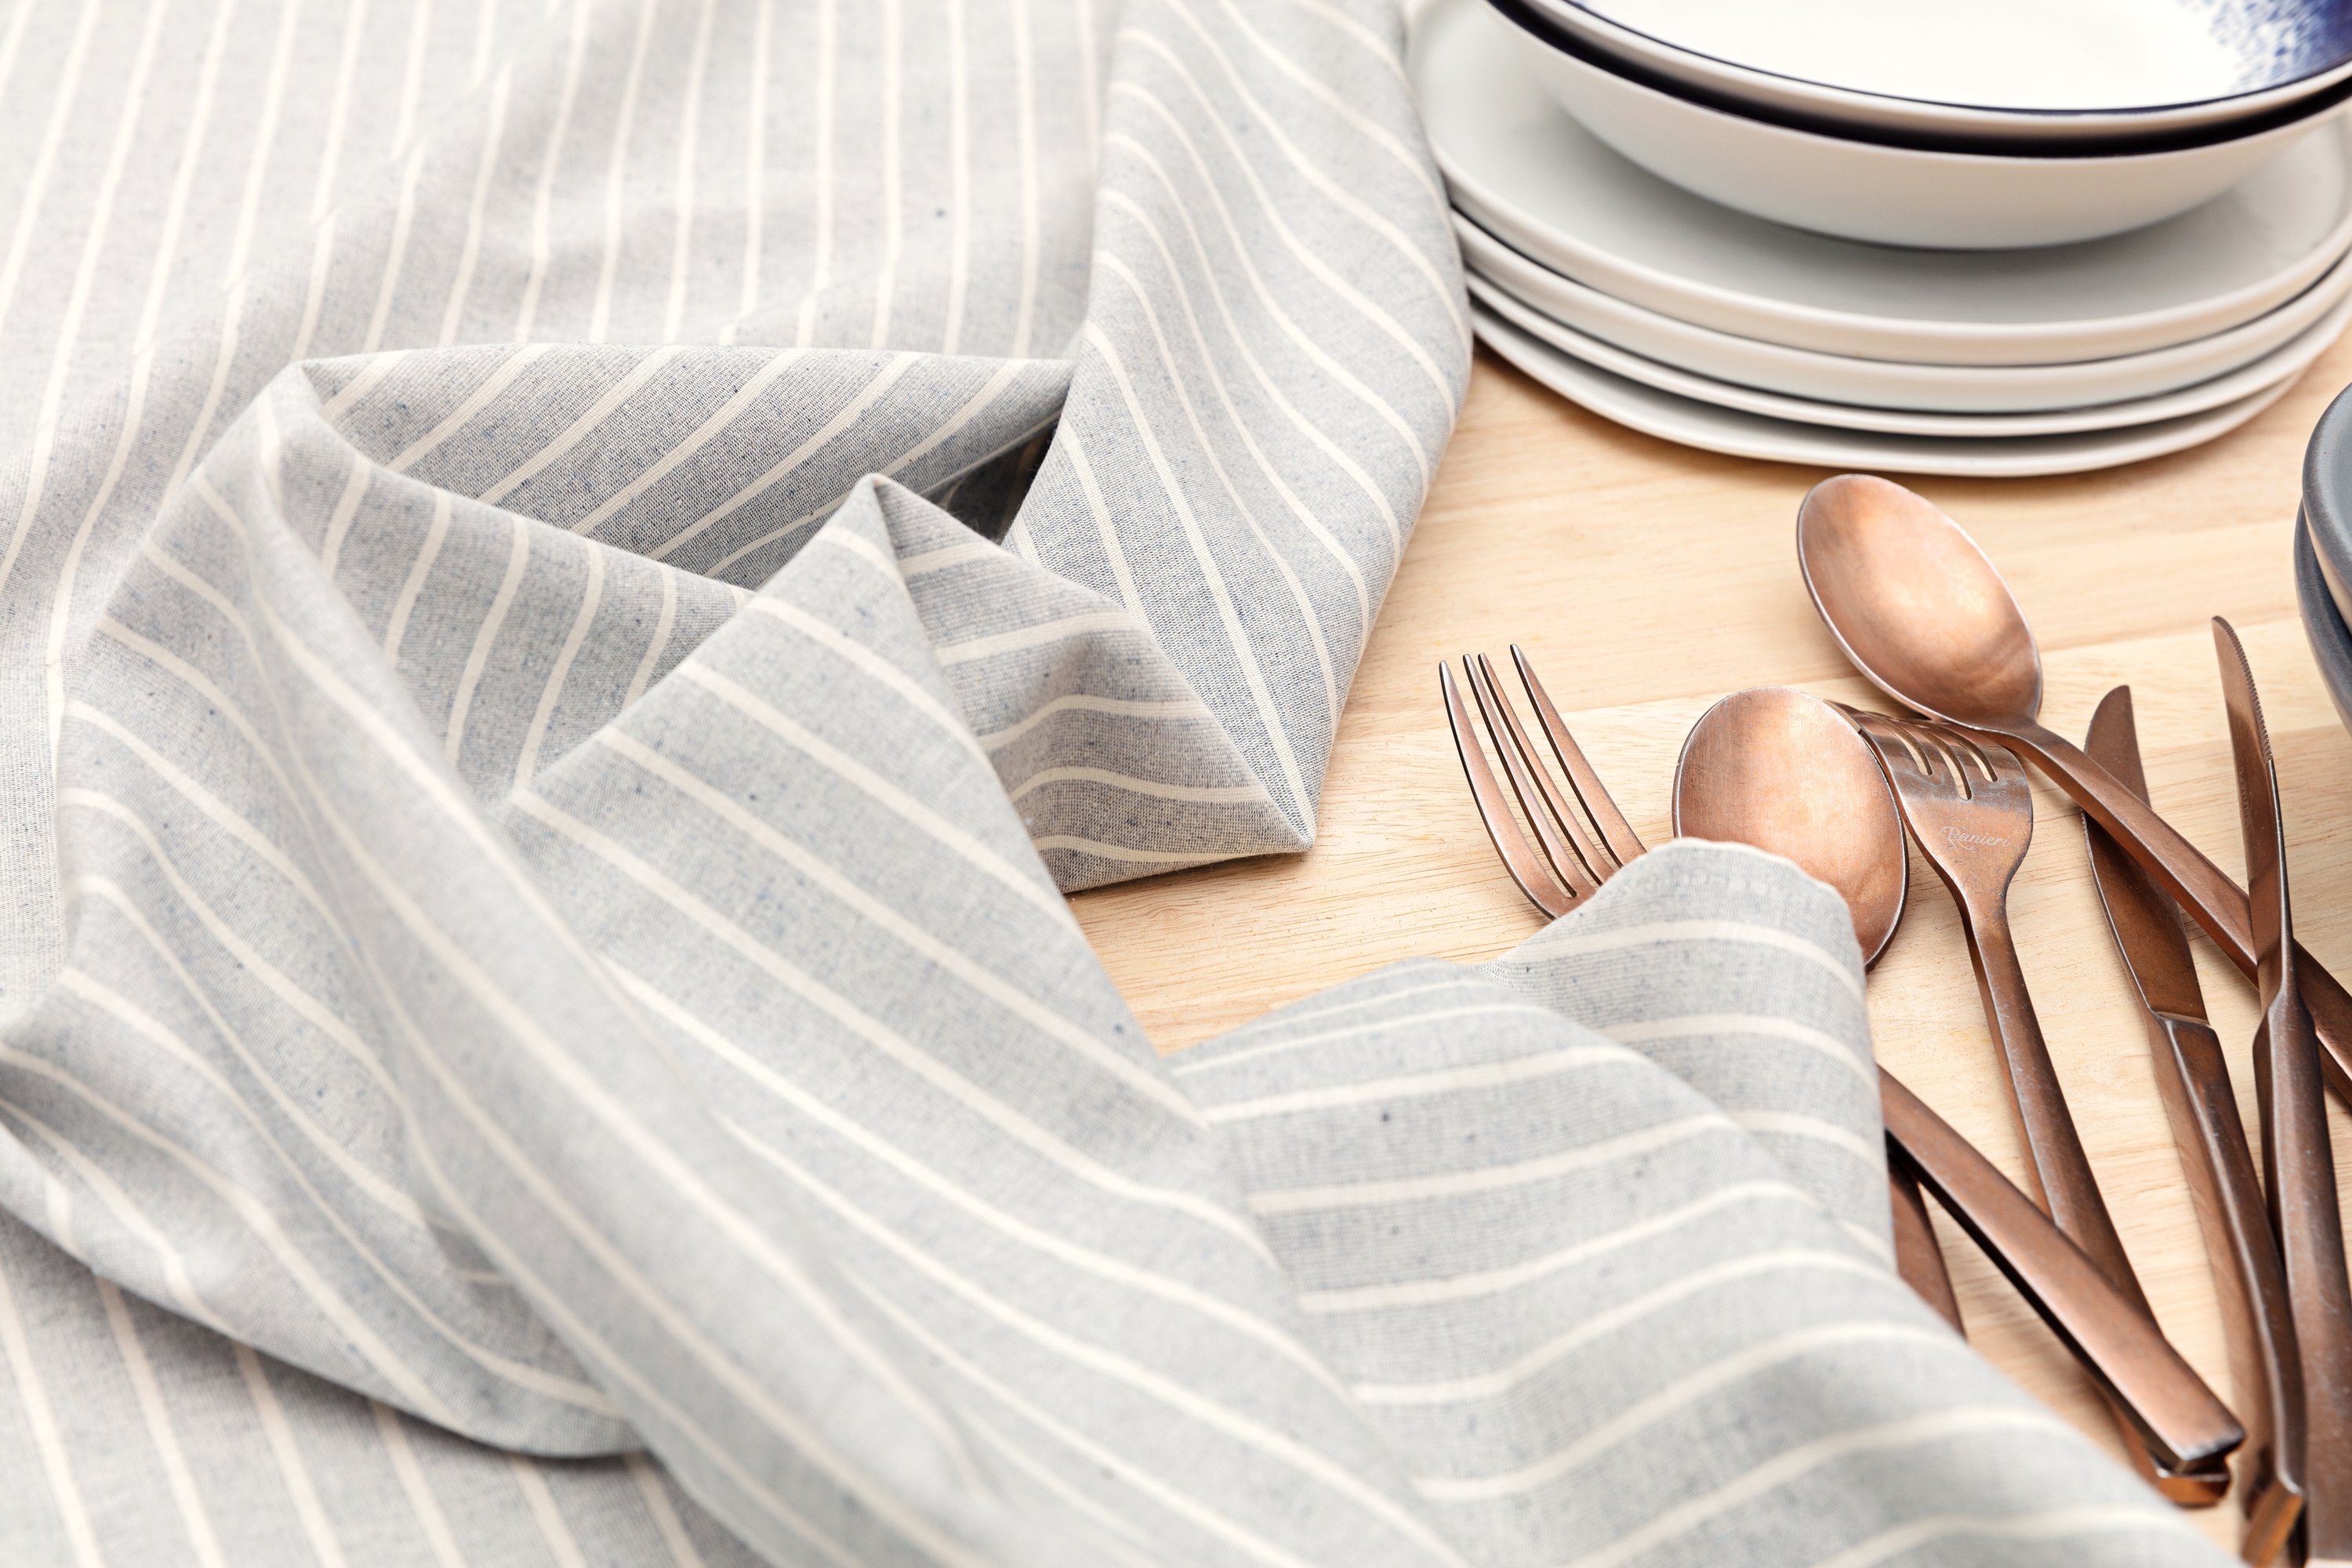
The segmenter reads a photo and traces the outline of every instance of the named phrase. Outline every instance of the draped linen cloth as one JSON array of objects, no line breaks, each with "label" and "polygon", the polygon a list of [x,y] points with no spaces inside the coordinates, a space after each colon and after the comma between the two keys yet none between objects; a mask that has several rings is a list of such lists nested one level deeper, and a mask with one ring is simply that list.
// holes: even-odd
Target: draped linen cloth
[{"label": "draped linen cloth", "polygon": [[1538,1563],[2213,1561],[2164,1506],[1946,1331],[1891,1275],[1859,963],[1834,896],[1762,856],[1672,845],[1504,961],[1388,969],[1162,1065],[1083,942],[1063,890],[1308,841],[1341,700],[1460,400],[1469,353],[1458,270],[1383,7],[1332,0],[627,0],[459,6],[420,0],[18,0],[0,35],[0,1557],[19,1563]]}]

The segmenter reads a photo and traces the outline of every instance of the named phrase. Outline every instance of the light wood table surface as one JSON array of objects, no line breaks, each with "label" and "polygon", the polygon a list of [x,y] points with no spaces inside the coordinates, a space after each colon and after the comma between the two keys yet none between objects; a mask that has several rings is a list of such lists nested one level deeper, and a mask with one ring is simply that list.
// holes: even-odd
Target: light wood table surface
[{"label": "light wood table surface", "polygon": [[[1706,455],[1619,428],[1556,397],[1481,350],[1466,406],[1349,696],[1311,851],[1153,878],[1076,897],[1076,915],[1156,1044],[1175,1050],[1387,963],[1423,953],[1480,963],[1532,935],[1541,921],[1505,875],[1475,816],[1438,703],[1434,667],[1448,655],[1524,645],[1580,741],[1647,843],[1668,837],[1669,779],[1684,734],[1705,708],[1732,689],[1777,683],[1884,708],[1844,662],[1803,592],[1792,544],[1796,505],[1821,471]],[[1966,525],[2006,577],[2038,635],[2046,670],[2045,721],[2077,738],[2111,685],[2131,683],[2155,805],[2225,869],[2243,874],[2234,785],[2208,617],[2226,615],[2247,642],[2280,763],[2297,933],[2337,974],[2352,981],[2352,748],[2315,669],[2298,620],[2290,550],[2304,445],[2315,420],[2352,373],[2348,339],[2261,418],[2205,448],[2120,469],[2041,480],[1906,479]],[[2037,777],[2037,831],[2011,901],[2021,961],[2079,1128],[2132,1258],[2167,1333],[2227,1399],[2229,1373],[2210,1268],[2152,1076],[2145,1031],[2090,883],[2077,811]],[[2020,1140],[1949,898],[1915,851],[1906,918],[1868,988],[1879,1058],[2014,1176],[2021,1172]],[[1973,1342],[2011,1375],[2119,1454],[2112,1426],[2074,1363],[2007,1284],[1948,1223],[1942,1233]],[[2252,989],[2199,932],[2193,935],[2209,1004],[2252,1128]],[[2235,1500],[2195,1517],[2221,1543],[2235,1541]],[[2333,1117],[2339,1166],[2352,1190],[2352,1118]]]}]

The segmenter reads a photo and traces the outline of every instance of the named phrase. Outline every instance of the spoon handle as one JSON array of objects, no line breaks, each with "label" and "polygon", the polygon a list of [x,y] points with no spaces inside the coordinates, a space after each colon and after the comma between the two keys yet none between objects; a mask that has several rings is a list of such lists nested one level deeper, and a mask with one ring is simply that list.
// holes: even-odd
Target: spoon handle
[{"label": "spoon handle", "polygon": [[2193,1469],[2232,1450],[2245,1436],[2237,1421],[2158,1330],[2031,1200],[1907,1088],[1881,1069],[1882,1107],[1887,1135],[1920,1180],[2011,1279],[2132,1421],[2147,1447],[2170,1469]]},{"label": "spoon handle", "polygon": [[1888,1179],[1897,1273],[1963,1338],[1967,1330],[1916,1173],[1893,1145],[1889,1145]]},{"label": "spoon handle", "polygon": [[[2017,743],[2095,821],[2111,835],[2198,923],[2244,973],[2253,977],[2258,968],[2246,895],[2231,879],[2103,766],[2059,733],[2034,722],[1990,731]],[[2324,1075],[2341,1099],[2352,1106],[2352,995],[2298,943],[2295,950],[2295,972],[2317,1035]]]}]

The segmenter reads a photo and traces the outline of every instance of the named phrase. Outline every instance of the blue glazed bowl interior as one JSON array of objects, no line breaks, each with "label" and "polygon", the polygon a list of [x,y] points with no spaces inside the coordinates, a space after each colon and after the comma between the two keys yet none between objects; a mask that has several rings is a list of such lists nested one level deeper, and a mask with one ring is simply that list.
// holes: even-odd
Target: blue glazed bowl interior
[{"label": "blue glazed bowl interior", "polygon": [[[2080,4],[2054,32],[2038,28],[2033,13],[2057,15],[2035,0],[1983,5],[1946,5],[1930,16],[1870,0],[1821,0],[1764,8],[1731,0],[1568,0],[1576,9],[1688,54],[1782,78],[1915,101],[2009,111],[2058,113],[2179,107],[2285,88],[2352,60],[2352,0],[2132,0],[2103,7]],[[2123,63],[2110,89],[2142,83],[2150,89],[2142,101],[2027,101],[1993,92],[2042,70],[2041,92],[2055,91],[2071,68],[2097,74],[2109,59]],[[2111,30],[2121,23],[2139,35],[2117,47]],[[1943,59],[1925,71],[1902,63],[1906,52],[1916,59]],[[2200,62],[2192,72],[2179,68],[2183,47]],[[1961,61],[1999,59],[2007,53],[2006,65],[1969,67]]]}]

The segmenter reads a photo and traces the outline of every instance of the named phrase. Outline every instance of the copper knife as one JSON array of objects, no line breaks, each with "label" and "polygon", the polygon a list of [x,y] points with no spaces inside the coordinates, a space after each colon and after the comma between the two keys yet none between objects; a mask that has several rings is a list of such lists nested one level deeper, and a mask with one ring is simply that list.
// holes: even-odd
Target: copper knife
[{"label": "copper knife", "polygon": [[2248,874],[2250,916],[2263,1016],[2253,1046],[2264,1172],[2301,1372],[2305,1427],[2299,1469],[2305,1489],[2302,1549],[2310,1568],[2352,1565],[2352,1304],[2315,1032],[2298,984],[2276,772],[2250,667],[2233,628],[2218,616],[2213,624],[2238,783]]},{"label": "copper knife", "polygon": [[[2281,1262],[2219,1037],[2210,1026],[2179,909],[2092,817],[2084,822],[2094,880],[2125,966],[2142,1003],[2157,1079],[2216,1275],[2232,1363],[2236,1409],[2248,1430],[2241,1474],[2245,1518],[2241,1555],[2257,1567],[2274,1561],[2300,1520],[2304,1420],[2296,1345]],[[2092,719],[2084,749],[2142,801],[2148,799],[2129,688],[2109,691]]]}]

